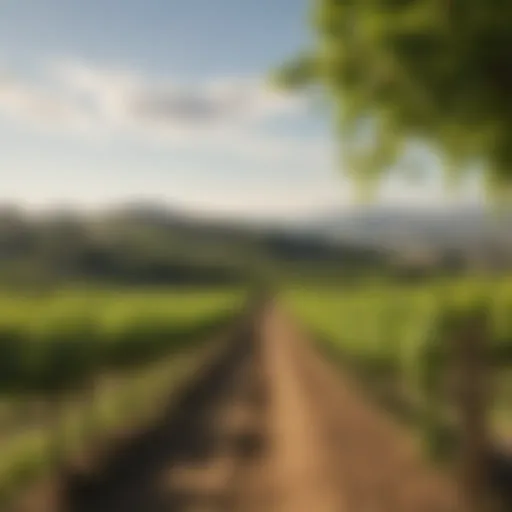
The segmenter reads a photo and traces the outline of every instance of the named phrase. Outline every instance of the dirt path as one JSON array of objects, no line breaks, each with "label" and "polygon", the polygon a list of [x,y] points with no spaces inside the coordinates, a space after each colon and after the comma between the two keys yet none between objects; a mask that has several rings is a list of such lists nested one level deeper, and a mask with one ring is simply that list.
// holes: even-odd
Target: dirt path
[{"label": "dirt path", "polygon": [[62,512],[412,512],[451,512],[456,510],[453,486],[425,466],[403,432],[386,420],[360,397],[356,387],[342,377],[294,332],[293,325],[278,311],[269,307],[253,326],[244,330],[224,354],[199,376],[195,384],[166,413],[160,423],[123,448],[99,473],[96,479],[85,482],[67,482]]}]

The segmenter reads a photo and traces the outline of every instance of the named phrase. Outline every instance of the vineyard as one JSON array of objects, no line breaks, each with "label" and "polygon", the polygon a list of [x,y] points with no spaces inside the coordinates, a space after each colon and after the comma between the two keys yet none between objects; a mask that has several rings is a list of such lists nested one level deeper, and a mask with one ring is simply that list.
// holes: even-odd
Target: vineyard
[{"label": "vineyard", "polygon": [[428,455],[448,458],[457,444],[457,426],[454,412],[457,394],[454,383],[457,367],[454,342],[459,328],[478,316],[485,324],[486,367],[491,387],[488,404],[492,434],[496,438],[510,440],[512,432],[512,282],[504,280],[495,282],[474,279],[443,281],[426,285],[375,283],[342,290],[330,288],[298,289],[288,292],[286,299],[290,306],[325,352],[362,380],[378,401],[411,426],[425,446]]},{"label": "vineyard", "polygon": [[243,293],[231,289],[180,291],[173,292],[112,290],[74,290],[36,296],[0,296],[0,449],[2,453],[0,464],[0,499],[6,499],[17,489],[62,461],[72,453],[86,450],[89,442],[124,423],[141,417],[171,385],[193,369],[198,343],[211,336],[234,317],[243,302]]},{"label": "vineyard", "polygon": [[[307,487],[319,495],[311,499],[313,508],[330,493],[348,498],[358,485],[373,485],[366,479],[385,477],[389,470],[377,467],[379,450],[400,451],[408,442],[386,434],[381,407],[385,406],[426,451],[413,463],[419,472],[410,478],[421,480],[438,464],[429,464],[424,455],[449,464],[461,438],[457,376],[460,353],[456,341],[461,332],[481,336],[486,354],[477,368],[488,370],[492,385],[489,405],[491,434],[496,447],[512,433],[512,281],[478,280],[474,278],[425,283],[362,282],[344,287],[310,286],[283,291],[281,301],[263,301],[268,305],[255,314],[253,327],[232,330],[233,336],[220,336],[226,343],[202,343],[227,330],[246,303],[248,294],[240,289],[137,290],[133,289],[64,289],[51,293],[0,297],[0,351],[0,506],[26,494],[22,491],[63,469],[66,474],[87,474],[87,467],[97,467],[96,454],[117,454],[104,448],[130,431],[146,434],[154,458],[145,458],[135,449],[125,448],[131,476],[111,480],[110,499],[99,486],[90,499],[79,493],[62,509],[111,510],[109,501],[124,503],[133,488],[133,510],[147,510],[160,499],[178,506],[184,491],[181,481],[170,483],[165,499],[156,496],[153,483],[161,471],[177,467],[188,473],[191,459],[208,471],[214,471],[211,455],[230,462],[219,484],[225,493],[240,492],[239,500],[253,502],[248,493],[253,484],[273,486],[273,456],[282,457],[290,501],[297,486],[284,467],[304,464],[303,470],[324,482],[327,475],[337,481],[329,491],[311,481]],[[254,439],[271,436],[275,452],[241,446],[240,436],[250,427]],[[341,468],[360,464],[362,473],[349,472],[359,483],[352,488],[344,470],[330,474],[334,461]],[[363,385],[364,395],[340,387],[337,377]],[[269,479],[251,471],[251,457],[255,457],[254,468],[269,466]],[[166,421],[161,418],[175,391],[177,404]],[[228,471],[245,475],[244,486],[234,485]],[[407,484],[389,487],[398,503]],[[316,420],[315,430],[303,430],[310,412]],[[188,490],[191,504],[203,495],[201,490]],[[308,340],[315,340],[320,351],[307,342],[301,349],[299,332]],[[180,391],[180,384],[190,385],[192,400]],[[234,420],[242,410],[248,415],[238,426]],[[365,493],[378,501],[380,491]],[[315,438],[316,429],[331,434]],[[294,437],[293,448],[280,451]],[[284,427],[262,428],[261,422]],[[198,489],[208,480],[198,476]],[[447,487],[438,495],[448,499]],[[98,509],[96,499],[107,507]]]}]

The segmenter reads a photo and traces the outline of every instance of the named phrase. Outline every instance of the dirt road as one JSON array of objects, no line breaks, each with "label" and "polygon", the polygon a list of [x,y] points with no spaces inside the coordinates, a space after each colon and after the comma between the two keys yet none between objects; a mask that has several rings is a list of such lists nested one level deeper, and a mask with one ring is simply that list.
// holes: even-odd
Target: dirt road
[{"label": "dirt road", "polygon": [[270,305],[229,347],[197,380],[195,384],[166,413],[160,423],[122,448],[92,481],[66,482],[62,512],[352,512],[445,512],[457,510],[452,483],[436,474],[422,462],[404,433],[370,406],[357,389],[319,356],[309,344],[303,342],[290,321],[278,310]]}]

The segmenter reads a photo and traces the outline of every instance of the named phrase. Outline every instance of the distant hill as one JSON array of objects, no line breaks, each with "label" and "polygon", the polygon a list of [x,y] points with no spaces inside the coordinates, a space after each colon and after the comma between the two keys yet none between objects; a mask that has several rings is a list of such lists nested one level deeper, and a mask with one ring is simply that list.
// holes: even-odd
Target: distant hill
[{"label": "distant hill", "polygon": [[57,211],[34,215],[12,207],[0,208],[0,282],[28,282],[83,279],[135,283],[181,283],[228,282],[252,279],[256,276],[280,276],[291,274],[342,272],[367,265],[381,265],[384,256],[377,251],[359,247],[354,243],[343,243],[325,236],[321,233],[295,231],[290,229],[211,220],[150,204],[132,204],[110,210],[86,214],[68,211]]},{"label": "distant hill", "polygon": [[382,207],[371,207],[338,212],[331,212],[303,222],[304,229],[327,236],[341,242],[391,250],[405,250],[421,247],[431,249],[470,250],[475,247],[486,244],[512,251],[511,213],[491,214],[478,207],[457,207],[433,209],[413,209]]}]

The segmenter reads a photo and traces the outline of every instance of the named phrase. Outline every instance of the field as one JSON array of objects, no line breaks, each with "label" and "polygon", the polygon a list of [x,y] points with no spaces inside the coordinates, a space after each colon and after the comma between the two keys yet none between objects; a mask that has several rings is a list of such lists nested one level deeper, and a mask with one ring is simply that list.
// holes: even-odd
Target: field
[{"label": "field", "polygon": [[48,471],[65,459],[87,451],[110,431],[140,420],[152,410],[173,385],[195,371],[201,342],[212,336],[238,313],[244,301],[244,292],[233,289],[190,289],[181,291],[113,289],[103,290],[69,288],[46,294],[0,296],[0,449],[2,456],[0,463],[0,499],[6,499],[27,482]]},{"label": "field", "polygon": [[492,403],[490,409],[493,433],[497,438],[512,437],[512,282],[508,280],[472,280],[447,280],[426,284],[368,283],[354,288],[312,287],[289,290],[284,296],[289,307],[328,355],[341,363],[345,369],[356,373],[375,397],[404,421],[413,426],[425,441],[430,454],[436,454],[454,444],[452,428],[454,404],[454,398],[448,383],[454,368],[452,353],[450,325],[479,312],[487,317],[486,348],[492,384]]},{"label": "field", "polygon": [[[512,433],[512,282],[472,279],[411,284],[370,281],[340,286],[312,285],[284,289],[276,301],[266,300],[234,329],[227,329],[247,303],[247,293],[240,289],[62,289],[52,293],[0,296],[0,351],[0,506],[19,498],[33,500],[27,511],[123,510],[189,510],[203,504],[207,510],[246,510],[264,496],[272,496],[276,510],[340,510],[336,503],[359,502],[361,495],[379,505],[386,499],[390,510],[409,512],[438,500],[439,510],[447,510],[455,485],[448,471],[426,459],[417,441],[433,456],[448,462],[459,435],[454,421],[458,398],[450,382],[457,362],[452,341],[458,328],[472,319],[485,320],[475,325],[485,337],[486,357],[494,385],[491,404],[493,436],[498,442]],[[52,490],[60,506],[32,489]],[[496,489],[508,489],[501,478]]]}]

